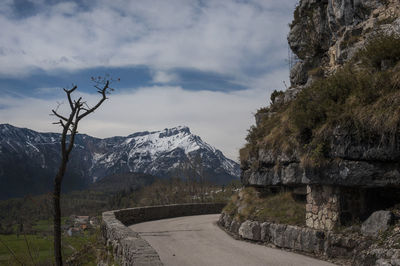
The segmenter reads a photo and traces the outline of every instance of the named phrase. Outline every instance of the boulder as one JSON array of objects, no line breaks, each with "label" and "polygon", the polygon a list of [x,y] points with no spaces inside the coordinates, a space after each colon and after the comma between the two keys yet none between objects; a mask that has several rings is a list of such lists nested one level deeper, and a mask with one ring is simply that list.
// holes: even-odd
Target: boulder
[{"label": "boulder", "polygon": [[382,211],[377,211],[373,213],[372,214],[362,225],[361,229],[361,233],[366,236],[378,236],[379,233],[382,232],[386,231],[393,222],[394,218],[392,213],[390,211],[386,211],[380,210]]}]

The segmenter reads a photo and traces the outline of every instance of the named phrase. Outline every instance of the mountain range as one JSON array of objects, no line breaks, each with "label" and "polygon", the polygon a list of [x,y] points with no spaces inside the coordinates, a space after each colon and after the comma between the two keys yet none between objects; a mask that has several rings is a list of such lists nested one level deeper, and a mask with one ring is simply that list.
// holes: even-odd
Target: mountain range
[{"label": "mountain range", "polygon": [[[112,182],[112,176],[117,176],[121,180],[121,175],[129,173],[141,173],[161,178],[177,177],[184,178],[199,178],[216,183],[222,184],[238,178],[239,174],[239,164],[227,158],[218,150],[206,143],[198,136],[191,133],[189,127],[179,126],[177,127],[151,132],[138,132],[125,137],[118,136],[104,139],[97,138],[82,134],[77,134],[74,146],[63,183],[63,190],[67,191],[84,189],[107,177],[108,183]],[[6,199],[12,197],[19,197],[29,194],[45,193],[51,191],[54,177],[60,161],[60,141],[61,135],[57,133],[41,133],[25,128],[20,128],[7,124],[0,124],[0,199]]]}]

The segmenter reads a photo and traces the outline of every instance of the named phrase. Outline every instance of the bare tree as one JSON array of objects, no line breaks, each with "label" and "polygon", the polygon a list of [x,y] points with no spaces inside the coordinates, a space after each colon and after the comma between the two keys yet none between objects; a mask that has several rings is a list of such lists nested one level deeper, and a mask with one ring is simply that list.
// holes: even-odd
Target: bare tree
[{"label": "bare tree", "polygon": [[100,77],[96,78],[92,77],[92,81],[96,83],[94,86],[99,94],[101,94],[101,98],[94,107],[89,107],[86,101],[82,100],[81,96],[77,100],[73,99],[72,95],[77,88],[76,84],[72,89],[64,89],[67,97],[70,109],[69,115],[65,116],[60,114],[58,111],[58,107],[52,110],[52,114],[58,118],[58,121],[52,124],[58,124],[62,127],[61,144],[61,160],[59,168],[54,180],[53,202],[54,218],[54,252],[56,265],[62,265],[61,234],[61,217],[60,198],[61,186],[66,170],[68,161],[70,157],[70,154],[74,146],[75,136],[76,136],[79,122],[85,117],[94,112],[107,98],[107,96],[113,89],[109,87],[111,80],[106,78]]}]

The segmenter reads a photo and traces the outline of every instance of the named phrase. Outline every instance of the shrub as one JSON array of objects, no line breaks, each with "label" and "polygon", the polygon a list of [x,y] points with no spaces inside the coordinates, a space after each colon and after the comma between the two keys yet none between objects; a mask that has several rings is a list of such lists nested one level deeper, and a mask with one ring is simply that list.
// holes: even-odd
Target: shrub
[{"label": "shrub", "polygon": [[272,105],[276,103],[277,98],[281,97],[285,94],[283,93],[285,92],[281,91],[274,90],[271,95],[270,97],[271,103]]},{"label": "shrub", "polygon": [[311,86],[301,91],[295,101],[291,104],[289,116],[291,121],[295,127],[298,139],[302,145],[307,144],[312,140],[313,134],[313,130],[326,122],[330,118],[334,118],[338,116],[342,113],[342,106],[347,97],[350,93],[351,89],[355,87],[355,81],[351,69],[344,69],[338,71],[335,75],[331,76],[326,79],[317,81]]},{"label": "shrub", "polygon": [[374,68],[378,70],[382,70],[382,66],[383,62],[392,66],[400,60],[400,37],[394,34],[387,35],[380,33],[374,36],[367,44],[365,48],[356,55],[356,59],[361,58],[361,61],[365,67],[370,68]]}]

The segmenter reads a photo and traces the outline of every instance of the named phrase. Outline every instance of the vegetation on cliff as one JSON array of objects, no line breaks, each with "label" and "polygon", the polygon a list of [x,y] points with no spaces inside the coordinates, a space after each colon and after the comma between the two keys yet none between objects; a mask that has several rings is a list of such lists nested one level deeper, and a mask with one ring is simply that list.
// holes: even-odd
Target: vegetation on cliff
[{"label": "vegetation on cliff", "polygon": [[276,101],[276,92],[270,106],[259,110],[256,115],[263,114],[258,125],[250,128],[247,138],[248,143],[240,152],[240,157],[242,164],[247,163],[250,157],[257,157],[258,148],[262,147],[273,150],[275,154],[285,153],[291,155],[296,152],[304,166],[321,166],[330,157],[330,149],[334,130],[338,128],[349,133],[354,142],[390,143],[395,146],[400,128],[400,37],[395,35],[386,35],[378,34],[347,63],[330,76],[317,79],[311,85],[301,90],[291,102]]},{"label": "vegetation on cliff", "polygon": [[305,206],[304,202],[295,200],[292,193],[289,192],[274,194],[264,191],[259,191],[253,187],[247,187],[242,189],[239,193],[233,195],[231,199],[223,211],[232,217],[242,222],[246,220],[252,220],[262,222],[271,222],[295,225],[305,225]]}]

